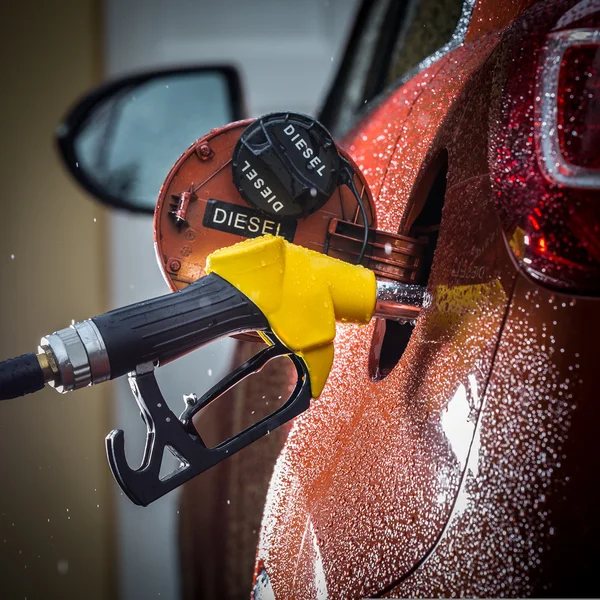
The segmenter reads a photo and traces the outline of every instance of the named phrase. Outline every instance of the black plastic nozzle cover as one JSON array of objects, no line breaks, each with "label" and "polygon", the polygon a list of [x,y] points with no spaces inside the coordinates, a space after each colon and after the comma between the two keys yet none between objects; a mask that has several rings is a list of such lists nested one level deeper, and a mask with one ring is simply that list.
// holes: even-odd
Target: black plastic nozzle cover
[{"label": "black plastic nozzle cover", "polygon": [[149,363],[162,364],[179,357],[215,339],[240,332],[266,330],[269,326],[267,319],[254,303],[227,281],[212,272],[179,291],[108,312],[92,319],[100,332],[107,350],[112,379],[132,371],[140,364]]}]

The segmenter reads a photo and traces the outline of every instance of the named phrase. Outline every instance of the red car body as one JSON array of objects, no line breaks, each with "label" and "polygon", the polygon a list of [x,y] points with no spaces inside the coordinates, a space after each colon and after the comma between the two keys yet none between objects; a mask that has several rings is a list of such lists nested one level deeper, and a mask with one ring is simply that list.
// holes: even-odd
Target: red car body
[{"label": "red car body", "polygon": [[[359,122],[342,143],[367,178],[376,206],[378,228],[408,235],[432,199],[433,181],[446,178],[438,241],[427,285],[433,302],[423,310],[408,342],[403,344],[381,321],[364,327],[339,325],[334,366],[323,394],[293,426],[274,471],[266,503],[256,562],[255,597],[302,598],[570,595],[599,594],[595,571],[599,555],[597,506],[600,453],[596,444],[599,393],[596,388],[600,324],[597,294],[600,289],[599,100],[599,3],[592,0],[478,1],[473,8],[463,42],[391,92]],[[394,359],[383,356],[385,346],[403,346]]]}]

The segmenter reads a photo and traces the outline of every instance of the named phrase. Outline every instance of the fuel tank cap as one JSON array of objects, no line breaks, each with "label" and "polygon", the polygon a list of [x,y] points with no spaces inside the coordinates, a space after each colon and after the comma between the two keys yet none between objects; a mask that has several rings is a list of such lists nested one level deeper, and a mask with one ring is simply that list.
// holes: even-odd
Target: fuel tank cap
[{"label": "fuel tank cap", "polygon": [[251,206],[272,217],[300,219],[306,218],[324,206],[340,183],[340,156],[331,135],[317,120],[303,114],[288,112],[280,112],[266,115],[254,121],[243,133],[237,143],[232,156],[232,167],[234,183],[242,198]]}]

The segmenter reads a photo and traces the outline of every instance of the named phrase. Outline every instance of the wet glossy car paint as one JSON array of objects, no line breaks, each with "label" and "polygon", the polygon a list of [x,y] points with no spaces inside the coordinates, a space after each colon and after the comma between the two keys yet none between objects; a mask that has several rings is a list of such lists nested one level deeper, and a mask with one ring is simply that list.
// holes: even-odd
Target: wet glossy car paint
[{"label": "wet glossy car paint", "polygon": [[[447,185],[439,238],[428,285],[434,301],[423,312],[396,367],[383,379],[373,380],[368,368],[376,322],[365,327],[339,326],[334,367],[324,393],[294,425],[276,465],[265,508],[256,563],[257,597],[296,598],[357,598],[367,596],[498,596],[598,594],[593,574],[598,555],[597,482],[600,460],[595,441],[598,414],[595,381],[600,323],[597,299],[556,291],[524,271],[510,244],[512,232],[502,214],[498,191],[498,147],[506,132],[501,116],[507,101],[506,65],[528,31],[550,31],[574,6],[579,14],[570,27],[597,26],[598,2],[476,2],[462,43],[393,91],[342,142],[369,181],[380,229],[408,234],[443,153],[447,153]],[[513,159],[527,170],[540,172],[533,153],[522,152]]]}]

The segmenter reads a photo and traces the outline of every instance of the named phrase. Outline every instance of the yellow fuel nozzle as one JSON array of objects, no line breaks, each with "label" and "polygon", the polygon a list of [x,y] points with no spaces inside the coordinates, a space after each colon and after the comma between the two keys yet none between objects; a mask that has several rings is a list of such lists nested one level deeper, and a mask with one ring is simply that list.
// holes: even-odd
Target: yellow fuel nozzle
[{"label": "yellow fuel nozzle", "polygon": [[207,257],[206,273],[213,272],[232,284],[251,300],[265,315],[273,332],[283,344],[305,361],[310,377],[312,397],[317,398],[323,389],[333,362],[333,342],[336,332],[335,321],[365,324],[372,318],[376,305],[377,285],[374,273],[365,267],[350,264],[287,242],[284,238],[268,235],[244,241],[216,251]]}]

